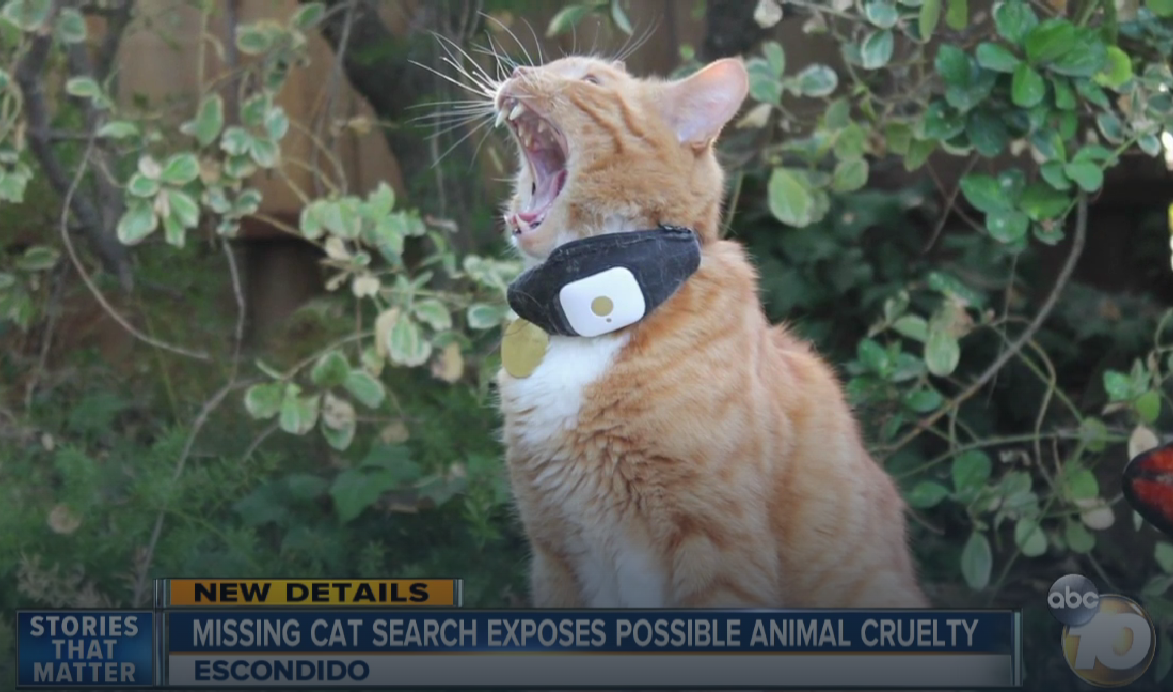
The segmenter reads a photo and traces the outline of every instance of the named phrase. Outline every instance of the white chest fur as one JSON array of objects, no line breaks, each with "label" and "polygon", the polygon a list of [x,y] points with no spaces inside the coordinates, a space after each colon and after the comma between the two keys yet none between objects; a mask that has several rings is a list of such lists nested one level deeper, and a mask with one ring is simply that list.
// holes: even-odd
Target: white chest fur
[{"label": "white chest fur", "polygon": [[[626,345],[629,336],[623,334],[586,338],[552,336],[544,359],[528,378],[518,379],[505,375],[499,380],[502,411],[513,429],[520,433],[520,443],[528,448],[541,449],[577,424],[585,390],[597,381],[607,372],[619,351]],[[523,411],[530,411],[523,417],[516,415]]]},{"label": "white chest fur", "polygon": [[526,448],[526,456],[546,456],[531,481],[533,494],[543,506],[536,516],[558,515],[572,530],[562,537],[564,553],[571,558],[587,606],[599,608],[635,607],[650,608],[664,607],[668,578],[650,545],[635,527],[627,526],[601,495],[609,491],[597,468],[559,455],[557,440],[578,425],[585,390],[605,374],[628,340],[628,335],[606,335],[593,338],[552,337],[544,360],[527,379],[517,379],[504,375],[500,380],[501,404],[513,442]]}]

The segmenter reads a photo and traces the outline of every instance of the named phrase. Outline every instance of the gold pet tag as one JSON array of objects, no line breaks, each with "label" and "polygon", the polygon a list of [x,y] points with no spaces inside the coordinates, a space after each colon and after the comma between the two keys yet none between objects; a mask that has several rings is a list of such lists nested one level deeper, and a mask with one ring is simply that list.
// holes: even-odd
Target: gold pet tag
[{"label": "gold pet tag", "polygon": [[532,323],[520,318],[505,326],[501,350],[502,365],[508,374],[515,378],[522,379],[529,377],[543,360],[549,341],[549,336],[541,329]]}]

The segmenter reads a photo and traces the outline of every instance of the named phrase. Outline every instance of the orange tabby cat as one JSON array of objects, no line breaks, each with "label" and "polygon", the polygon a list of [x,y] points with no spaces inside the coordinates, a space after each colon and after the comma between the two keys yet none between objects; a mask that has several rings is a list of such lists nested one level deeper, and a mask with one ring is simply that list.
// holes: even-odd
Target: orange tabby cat
[{"label": "orange tabby cat", "polygon": [[528,378],[498,375],[507,462],[518,509],[532,547],[532,597],[535,607],[926,607],[906,542],[905,506],[891,478],[869,457],[835,374],[806,344],[764,318],[754,271],[741,246],[718,238],[724,176],[712,150],[715,138],[739,109],[747,93],[747,72],[739,59],[717,60],[690,77],[675,81],[636,79],[613,61],[572,57],[518,70],[496,90],[495,107],[514,133],[521,153],[516,192],[505,214],[515,245],[531,265],[540,262],[558,245],[585,236],[675,225],[695,229],[701,241],[701,266],[674,296],[638,324],[595,338],[552,336],[544,360]]}]

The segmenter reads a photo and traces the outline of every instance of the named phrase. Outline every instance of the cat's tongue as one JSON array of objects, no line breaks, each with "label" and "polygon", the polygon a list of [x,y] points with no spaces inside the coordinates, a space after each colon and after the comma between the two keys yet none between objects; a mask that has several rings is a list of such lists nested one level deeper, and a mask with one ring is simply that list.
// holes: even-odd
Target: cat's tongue
[{"label": "cat's tongue", "polygon": [[564,185],[567,174],[567,170],[560,170],[555,173],[539,176],[540,179],[531,198],[529,208],[518,213],[519,217],[528,224],[533,225],[543,220],[545,215]]}]

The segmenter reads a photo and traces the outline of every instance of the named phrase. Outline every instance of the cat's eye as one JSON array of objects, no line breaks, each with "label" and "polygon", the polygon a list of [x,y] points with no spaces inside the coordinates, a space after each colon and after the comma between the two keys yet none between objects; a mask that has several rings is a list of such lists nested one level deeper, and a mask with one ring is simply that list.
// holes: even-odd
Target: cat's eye
[{"label": "cat's eye", "polygon": [[582,80],[594,84],[599,84],[599,80],[597,76],[590,74],[582,76]]}]

